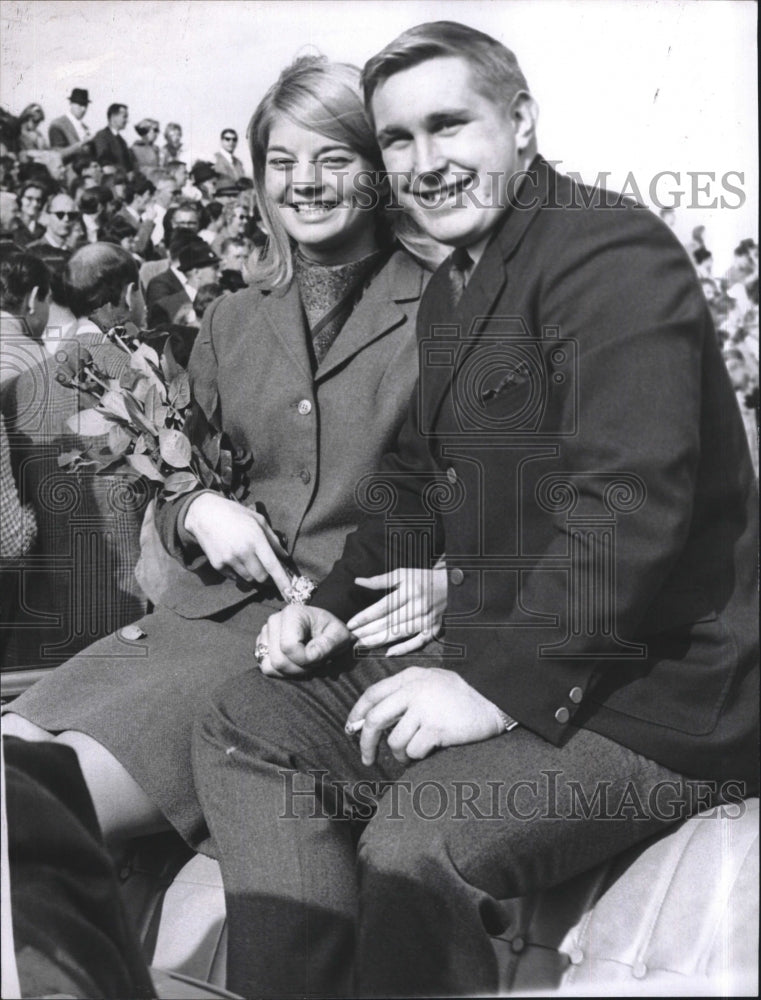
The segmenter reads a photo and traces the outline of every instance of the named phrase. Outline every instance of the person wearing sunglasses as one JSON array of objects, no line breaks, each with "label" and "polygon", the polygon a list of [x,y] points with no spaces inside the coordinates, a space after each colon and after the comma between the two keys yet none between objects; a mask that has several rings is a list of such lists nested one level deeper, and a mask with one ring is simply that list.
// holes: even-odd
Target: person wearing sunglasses
[{"label": "person wearing sunglasses", "polygon": [[221,148],[217,153],[215,159],[215,168],[218,173],[231,180],[236,182],[245,176],[245,170],[241,160],[234,155],[238,140],[237,132],[230,128],[224,128],[220,136]]},{"label": "person wearing sunglasses", "polygon": [[53,196],[48,203],[45,214],[46,226],[44,235],[40,239],[30,242],[27,246],[28,251],[42,258],[50,268],[56,271],[60,270],[68,259],[72,251],[69,244],[72,232],[79,219],[79,212],[73,199],[65,193],[60,193]]},{"label": "person wearing sunglasses", "polygon": [[140,138],[132,145],[131,150],[137,169],[143,172],[147,169],[159,167],[160,155],[156,142],[160,129],[159,122],[154,119],[146,118],[135,125],[135,130]]}]

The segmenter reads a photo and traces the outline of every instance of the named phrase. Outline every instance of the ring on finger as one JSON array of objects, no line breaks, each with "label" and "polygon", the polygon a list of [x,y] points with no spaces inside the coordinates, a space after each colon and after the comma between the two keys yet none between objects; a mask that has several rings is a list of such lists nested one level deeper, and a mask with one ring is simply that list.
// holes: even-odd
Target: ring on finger
[{"label": "ring on finger", "polygon": [[265,657],[269,655],[269,648],[267,644],[261,642],[257,642],[254,652],[255,658],[260,665]]}]

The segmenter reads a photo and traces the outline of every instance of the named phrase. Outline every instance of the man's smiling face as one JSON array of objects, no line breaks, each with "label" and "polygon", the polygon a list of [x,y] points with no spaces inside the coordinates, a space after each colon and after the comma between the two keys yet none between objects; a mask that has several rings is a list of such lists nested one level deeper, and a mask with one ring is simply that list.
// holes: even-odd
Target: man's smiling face
[{"label": "man's smiling face", "polygon": [[372,113],[385,165],[401,206],[412,214],[430,236],[452,246],[470,246],[488,238],[506,207],[510,180],[524,165],[519,144],[528,123],[520,94],[515,105],[497,104],[478,90],[468,63],[460,57],[436,57],[394,74],[377,86],[372,97]]}]

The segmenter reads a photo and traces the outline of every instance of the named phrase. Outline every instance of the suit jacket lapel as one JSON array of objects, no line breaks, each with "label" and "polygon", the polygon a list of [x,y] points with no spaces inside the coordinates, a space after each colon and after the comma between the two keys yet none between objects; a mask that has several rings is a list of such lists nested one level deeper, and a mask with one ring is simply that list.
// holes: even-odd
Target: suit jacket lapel
[{"label": "suit jacket lapel", "polygon": [[[456,310],[449,306],[448,260],[442,267],[430,284],[426,297],[433,305],[420,313],[419,337],[430,340],[433,349],[436,342],[432,337],[432,328],[438,325],[456,325],[457,331],[445,345],[449,348],[458,340],[452,368],[442,367],[442,377],[426,378],[427,394],[423,401],[430,425],[452,383],[454,372],[459,369],[477,342],[486,325],[474,320],[490,318],[495,305],[509,281],[509,261],[541,208],[548,200],[549,191],[554,182],[554,171],[543,159],[536,157],[518,193],[518,203],[508,210],[501,225],[472,274]],[[425,347],[421,361],[425,364]]]},{"label": "suit jacket lapel", "polygon": [[263,298],[261,309],[273,331],[296,363],[305,373],[312,377],[312,368],[307,345],[308,334],[298,291],[295,282],[284,292],[273,292]]},{"label": "suit jacket lapel", "polygon": [[373,279],[346,322],[342,330],[324,358],[315,375],[315,381],[321,381],[339,366],[368,345],[405,320],[407,313],[403,303],[419,300],[422,293],[424,272],[421,266],[415,264],[402,253],[397,253]]}]

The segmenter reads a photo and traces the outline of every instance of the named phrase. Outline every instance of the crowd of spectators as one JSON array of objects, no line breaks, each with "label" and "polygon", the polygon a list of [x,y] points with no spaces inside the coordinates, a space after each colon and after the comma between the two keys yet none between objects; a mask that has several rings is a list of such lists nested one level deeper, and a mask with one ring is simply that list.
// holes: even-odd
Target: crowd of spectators
[{"label": "crowd of spectators", "polygon": [[[715,272],[714,258],[705,225],[698,225],[692,229],[689,239],[684,241],[684,246],[694,265],[711,313],[718,338],[736,395],[748,438],[755,471],[758,477],[759,389],[759,346],[758,243],[751,237],[743,238],[735,248],[731,265],[723,275]],[[675,220],[673,210],[664,210],[660,213],[663,220],[673,229]]]},{"label": "crowd of spectators", "polygon": [[146,300],[148,327],[182,326],[197,330],[204,304],[214,296],[247,286],[267,238],[258,225],[252,181],[235,152],[239,135],[230,127],[221,129],[219,150],[212,160],[198,160],[190,164],[183,157],[182,127],[176,122],[167,123],[160,143],[161,124],[148,116],[134,125],[136,139],[128,145],[129,108],[121,102],[109,105],[103,128],[92,131],[86,119],[90,102],[88,90],[74,87],[68,97],[69,110],[44,128],[45,112],[39,103],[28,105],[17,117],[0,108],[0,245],[3,257],[22,250],[41,259],[53,274],[53,310],[57,330],[72,324],[55,280],[74,251],[84,245],[103,242],[120,246],[132,256],[140,269],[140,284]]}]

